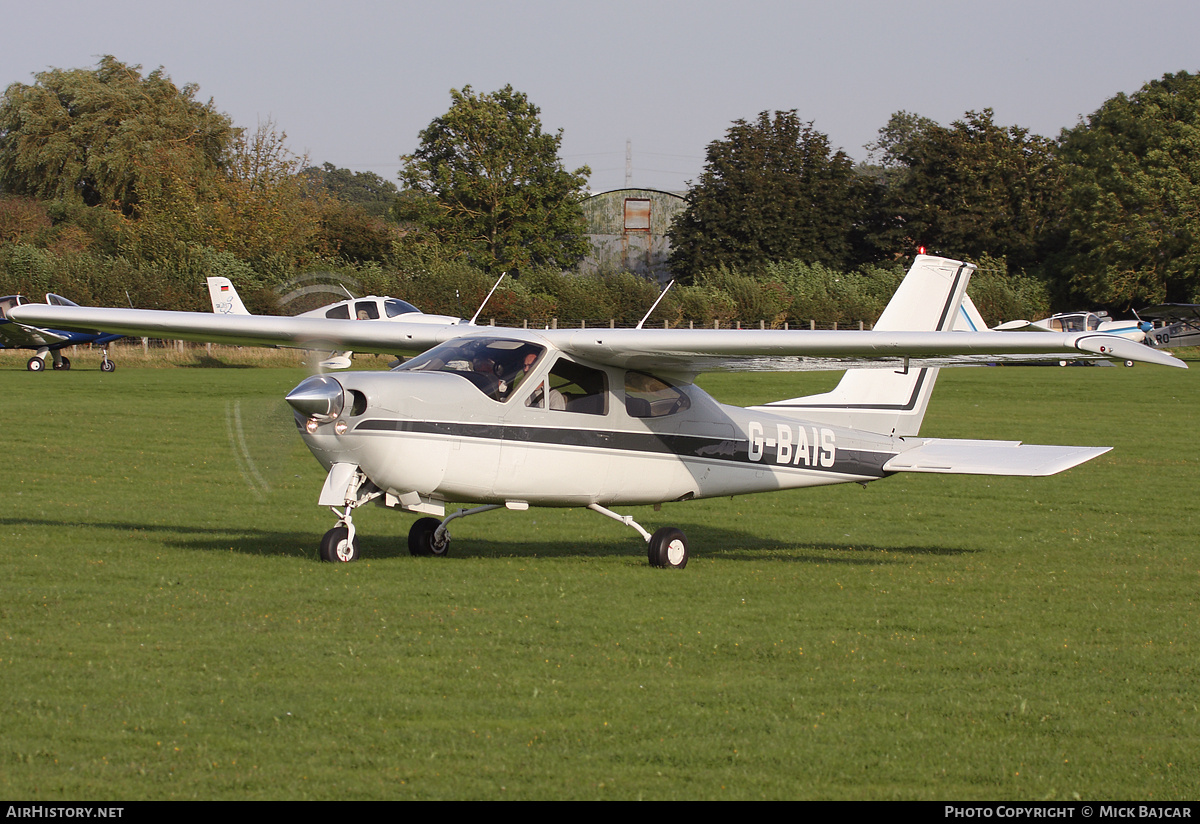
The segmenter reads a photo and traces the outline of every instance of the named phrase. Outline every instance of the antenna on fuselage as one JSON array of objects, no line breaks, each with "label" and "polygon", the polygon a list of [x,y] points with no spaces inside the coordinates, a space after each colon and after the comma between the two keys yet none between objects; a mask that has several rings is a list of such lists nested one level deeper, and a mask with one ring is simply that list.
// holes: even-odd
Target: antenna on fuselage
[{"label": "antenna on fuselage", "polygon": [[637,325],[635,328],[640,330],[658,305],[665,296],[674,283],[674,280],[671,280],[666,287],[655,301],[646,314]]},{"label": "antenna on fuselage", "polygon": [[494,292],[495,292],[507,273],[502,273],[470,321],[470,325],[475,325],[476,321]]}]

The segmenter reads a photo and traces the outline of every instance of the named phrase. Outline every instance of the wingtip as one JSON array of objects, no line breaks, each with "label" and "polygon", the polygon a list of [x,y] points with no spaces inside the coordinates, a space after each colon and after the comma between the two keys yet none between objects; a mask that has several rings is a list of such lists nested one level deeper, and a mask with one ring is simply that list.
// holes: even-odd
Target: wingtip
[{"label": "wingtip", "polygon": [[1150,347],[1142,343],[1108,334],[1098,333],[1077,338],[1074,346],[1081,351],[1098,354],[1108,358],[1141,362],[1187,369],[1187,363],[1161,350]]}]

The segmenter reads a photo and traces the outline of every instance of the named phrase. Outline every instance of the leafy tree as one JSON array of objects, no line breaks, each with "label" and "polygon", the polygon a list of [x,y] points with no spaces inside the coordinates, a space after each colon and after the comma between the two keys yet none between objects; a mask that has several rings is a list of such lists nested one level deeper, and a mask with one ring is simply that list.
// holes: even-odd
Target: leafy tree
[{"label": "leafy tree", "polygon": [[861,215],[872,184],[854,174],[852,161],[843,151],[831,152],[827,137],[799,119],[795,110],[760,113],[756,122],[735,121],[724,139],[709,143],[705,170],[686,196],[688,204],[672,225],[670,267],[679,275],[694,277],[704,268],[724,265],[756,268],[770,261],[797,259],[842,267],[858,256],[856,221]]},{"label": "leafy tree", "polygon": [[908,250],[920,245],[954,256],[1002,255],[1018,269],[1034,268],[1056,242],[1063,214],[1062,182],[1053,142],[1014,125],[1007,128],[995,125],[991,108],[969,113],[948,128],[926,122],[888,147],[891,157],[906,169],[886,194],[885,210],[894,219],[872,239],[879,249]]},{"label": "leafy tree", "polygon": [[906,176],[907,170],[904,157],[911,151],[911,147],[930,130],[939,126],[934,120],[902,110],[893,114],[886,125],[878,130],[878,138],[864,146],[868,153],[868,161],[855,167],[859,174],[866,175],[876,179],[886,186],[894,186]]},{"label": "leafy tree", "polygon": [[309,167],[302,172],[315,186],[327,192],[341,202],[359,207],[371,217],[388,217],[398,195],[397,185],[372,172],[354,172],[349,169],[336,167],[327,161],[320,167]]},{"label": "leafy tree", "polygon": [[878,138],[865,146],[871,158],[885,169],[905,168],[905,157],[911,152],[911,148],[930,131],[939,125],[929,118],[902,110],[893,114],[886,125],[879,130]]},{"label": "leafy tree", "polygon": [[414,195],[402,199],[395,213],[400,220],[420,223],[434,232],[441,241],[461,249],[474,264],[488,271],[528,268],[533,265],[549,264],[564,268],[572,266],[589,251],[580,205],[589,169],[585,166],[568,173],[558,156],[563,133],[543,134],[538,108],[509,86],[489,94],[477,95],[467,85],[460,91],[451,89],[452,107],[421,132],[419,149],[403,158],[404,167],[399,177],[412,193],[429,195],[433,202]]},{"label": "leafy tree", "polygon": [[1069,241],[1061,262],[1076,295],[1115,306],[1164,301],[1200,302],[1200,101],[1200,76],[1181,72],[1148,83],[1131,96],[1118,93],[1083,123],[1061,135],[1061,150],[1069,185]]},{"label": "leafy tree", "polygon": [[161,68],[143,77],[138,66],[128,65],[105,55],[95,69],[53,70],[37,74],[34,85],[11,84],[0,99],[0,184],[6,192],[49,200],[80,201],[88,205],[109,207],[131,214],[137,202],[139,186],[164,166],[152,156],[167,151],[173,158],[168,165],[193,179],[211,174],[222,166],[228,146],[235,133],[227,116],[216,111],[212,104],[195,101],[196,85],[175,86]]},{"label": "leafy tree", "polygon": [[273,122],[267,120],[250,135],[239,130],[229,151],[223,174],[192,179],[173,153],[160,147],[148,154],[147,164],[156,170],[138,185],[139,199],[131,217],[122,227],[121,250],[137,259],[186,266],[203,247],[229,253],[250,263],[270,280],[279,280],[326,250],[321,248],[319,219],[325,195],[313,197],[301,170],[308,164],[305,158],[293,155],[286,145],[286,133],[277,131]]}]

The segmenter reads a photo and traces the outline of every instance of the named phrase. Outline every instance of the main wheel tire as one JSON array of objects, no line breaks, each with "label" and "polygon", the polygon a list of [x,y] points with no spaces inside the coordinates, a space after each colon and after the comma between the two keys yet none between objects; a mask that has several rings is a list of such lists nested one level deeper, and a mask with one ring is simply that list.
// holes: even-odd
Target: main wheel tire
[{"label": "main wheel tire", "polygon": [[110,373],[115,371],[115,363],[111,360],[106,359],[101,362],[100,368],[102,372]]},{"label": "main wheel tire", "polygon": [[59,362],[53,364],[53,370],[69,370],[71,367],[71,363],[68,357],[62,357]]},{"label": "main wheel tire", "polygon": [[349,531],[346,526],[338,526],[328,531],[323,537],[320,544],[320,556],[322,561],[337,563],[347,563],[357,560],[360,556],[359,542],[356,536],[352,542],[348,541]]},{"label": "main wheel tire", "polygon": [[656,531],[652,536],[648,546],[648,559],[651,566],[657,567],[683,569],[686,565],[688,560],[688,548],[686,536],[681,530],[671,527],[663,527]]},{"label": "main wheel tire", "polygon": [[45,361],[41,358],[34,355],[27,363],[27,370],[33,372],[39,372],[45,370]]},{"label": "main wheel tire", "polygon": [[445,556],[449,548],[450,540],[447,534],[439,546],[435,539],[435,534],[441,523],[437,518],[420,518],[413,524],[408,535],[409,553],[414,556]]}]

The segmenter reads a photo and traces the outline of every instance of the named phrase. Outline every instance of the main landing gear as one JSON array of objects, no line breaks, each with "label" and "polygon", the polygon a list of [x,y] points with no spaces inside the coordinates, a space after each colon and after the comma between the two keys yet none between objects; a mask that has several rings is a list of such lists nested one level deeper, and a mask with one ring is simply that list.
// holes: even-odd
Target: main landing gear
[{"label": "main landing gear", "polygon": [[[350,515],[356,508],[383,495],[383,491],[373,483],[357,467],[350,467],[353,471],[334,480],[336,470],[330,469],[330,479],[325,482],[345,491],[336,493],[345,503],[341,506],[329,506],[337,517],[337,525],[320,539],[320,560],[335,564],[347,564],[359,558],[359,539],[354,533],[354,518]],[[418,518],[408,533],[408,553],[441,558],[450,551],[450,523],[456,519],[500,509],[527,510],[530,506],[522,501],[509,501],[509,504],[488,504],[460,510],[439,521],[435,518]],[[646,553],[651,565],[679,570],[688,565],[688,537],[675,527],[663,527],[651,535],[629,515],[620,515],[597,504],[591,504],[587,509],[637,530],[646,542]]]},{"label": "main landing gear", "polygon": [[654,567],[682,569],[686,566],[689,556],[686,536],[681,530],[671,527],[662,527],[652,535],[633,520],[631,516],[622,516],[597,504],[591,504],[588,508],[633,528],[647,541],[648,559],[650,565]]},{"label": "main landing gear", "polygon": [[27,363],[27,370],[33,372],[44,371],[47,367],[47,357],[51,358],[53,370],[69,370],[71,366],[70,360],[62,355],[60,349],[51,350],[45,347],[40,347]]},{"label": "main landing gear", "polygon": [[[633,520],[632,516],[622,516],[597,504],[591,504],[588,508],[636,530],[647,543],[648,562],[652,567],[682,569],[687,565],[689,555],[687,538],[681,530],[673,527],[664,527],[651,534]],[[408,546],[411,556],[443,557],[448,554],[451,540],[448,525],[456,519],[506,507],[500,503],[465,509],[460,509],[442,520],[430,517],[423,517],[414,522],[408,534]],[[371,492],[359,497],[353,504],[347,504],[343,510],[330,507],[338,516],[338,524],[323,536],[320,546],[321,561],[346,563],[360,558],[360,549],[351,514],[355,507],[381,494],[371,485]],[[525,509],[527,505],[507,504],[508,508]]]},{"label": "main landing gear", "polygon": [[[681,530],[671,527],[663,527],[651,535],[629,516],[621,516],[597,504],[592,504],[588,508],[637,530],[647,542],[649,564],[655,567],[683,569],[689,560],[687,538]],[[451,537],[447,527],[450,522],[458,518],[502,508],[502,505],[487,505],[468,509],[461,509],[439,522],[436,518],[421,518],[414,523],[408,535],[409,552],[415,556],[444,556],[448,553]]]},{"label": "main landing gear", "polygon": [[[33,372],[44,371],[47,367],[46,358],[50,357],[52,361],[51,368],[56,371],[65,371],[71,369],[71,362],[68,357],[61,355],[60,350],[39,349],[37,353],[27,361],[27,370]],[[102,372],[110,373],[116,370],[115,363],[108,358],[107,348],[103,348],[100,368]]]}]

